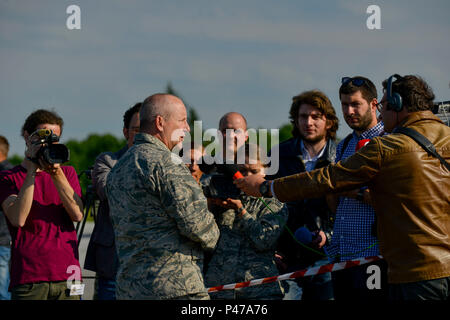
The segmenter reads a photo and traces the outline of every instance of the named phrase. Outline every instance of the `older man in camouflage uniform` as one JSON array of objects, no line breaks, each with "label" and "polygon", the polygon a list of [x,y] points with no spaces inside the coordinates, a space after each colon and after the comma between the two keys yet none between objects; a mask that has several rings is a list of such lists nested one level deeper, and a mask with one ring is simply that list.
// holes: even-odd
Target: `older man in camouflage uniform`
[{"label": "older man in camouflage uniform", "polygon": [[219,230],[212,215],[207,208],[207,202],[201,189],[179,157],[170,151],[182,141],[185,134],[189,130],[185,105],[176,97],[164,94],[157,94],[147,98],[143,103],[140,114],[140,131],[135,138],[135,145],[120,159],[107,178],[107,193],[113,222],[120,265],[118,272],[116,294],[118,299],[209,299],[202,276],[203,250],[213,250],[219,237]]}]

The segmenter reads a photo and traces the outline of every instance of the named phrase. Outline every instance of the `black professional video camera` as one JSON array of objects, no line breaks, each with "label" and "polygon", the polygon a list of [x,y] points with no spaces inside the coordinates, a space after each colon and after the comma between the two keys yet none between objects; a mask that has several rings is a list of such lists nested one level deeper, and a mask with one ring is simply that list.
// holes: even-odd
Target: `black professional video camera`
[{"label": "black professional video camera", "polygon": [[[233,182],[233,178],[234,174],[238,171],[236,165],[224,164],[222,165],[217,165],[217,172],[206,175],[202,182],[202,187],[204,194],[207,198],[214,198],[225,199],[229,198],[234,199],[238,199],[241,194],[241,190],[235,186]],[[203,165],[200,165],[201,170]]]},{"label": "black professional video camera", "polygon": [[59,141],[59,137],[51,130],[47,129],[37,129],[31,136],[38,135],[39,140],[32,142],[36,145],[43,144],[36,155],[36,158],[31,160],[37,163],[39,158],[44,161],[49,164],[64,163],[68,161],[70,156],[68,148],[63,144],[55,144]]}]

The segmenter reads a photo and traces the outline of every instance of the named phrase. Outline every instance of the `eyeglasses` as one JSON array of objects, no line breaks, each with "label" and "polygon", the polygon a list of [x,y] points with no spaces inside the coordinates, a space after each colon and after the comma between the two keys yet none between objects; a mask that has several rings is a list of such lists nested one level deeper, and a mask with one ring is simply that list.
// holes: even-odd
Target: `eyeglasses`
[{"label": "eyeglasses", "polygon": [[376,104],[377,109],[381,114],[381,110],[383,106],[383,103],[387,101],[385,100],[383,100],[381,101]]},{"label": "eyeglasses", "polygon": [[350,82],[354,85],[358,87],[362,86],[362,85],[366,84],[366,80],[365,80],[361,78],[355,77],[356,78],[350,77],[343,77],[341,80],[341,84],[344,85],[348,84]]}]

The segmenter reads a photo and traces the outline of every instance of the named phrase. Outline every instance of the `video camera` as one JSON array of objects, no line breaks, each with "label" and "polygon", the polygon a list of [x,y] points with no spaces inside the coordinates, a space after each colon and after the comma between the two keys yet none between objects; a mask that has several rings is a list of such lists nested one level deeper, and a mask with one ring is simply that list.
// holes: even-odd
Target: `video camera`
[{"label": "video camera", "polygon": [[63,144],[54,143],[59,141],[59,137],[55,134],[49,129],[38,129],[30,136],[38,136],[39,140],[33,142],[34,145],[43,145],[37,153],[35,158],[30,160],[38,164],[38,159],[42,159],[44,161],[49,164],[63,163],[69,161],[70,155],[68,148]]},{"label": "video camera", "polygon": [[[237,170],[235,165],[224,164],[222,165],[217,165],[217,172],[212,173],[207,175],[202,182],[202,187],[205,197],[210,198],[214,198],[225,199],[229,198],[234,199],[238,199],[241,194],[241,190],[234,185],[233,180],[233,176]],[[201,170],[203,171],[202,165],[199,165]]]}]

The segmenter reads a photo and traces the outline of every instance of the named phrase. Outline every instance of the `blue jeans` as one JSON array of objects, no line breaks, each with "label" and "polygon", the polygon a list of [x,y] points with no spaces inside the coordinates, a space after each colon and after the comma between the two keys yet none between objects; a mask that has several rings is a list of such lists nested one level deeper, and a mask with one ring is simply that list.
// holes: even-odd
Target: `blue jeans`
[{"label": "blue jeans", "polygon": [[102,278],[98,278],[97,281],[98,288],[97,289],[97,299],[100,300],[116,300],[115,290],[116,288],[116,282],[117,281],[108,279]]},{"label": "blue jeans", "polygon": [[9,283],[10,279],[9,268],[9,264],[11,252],[10,248],[5,246],[0,246],[0,300],[9,300],[11,299],[11,295],[8,291]]}]

